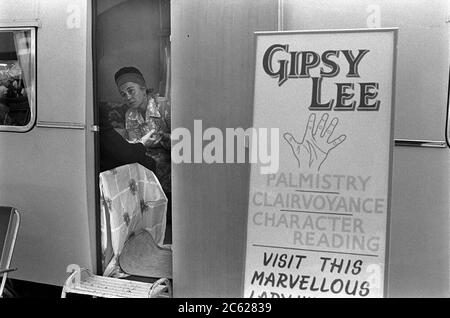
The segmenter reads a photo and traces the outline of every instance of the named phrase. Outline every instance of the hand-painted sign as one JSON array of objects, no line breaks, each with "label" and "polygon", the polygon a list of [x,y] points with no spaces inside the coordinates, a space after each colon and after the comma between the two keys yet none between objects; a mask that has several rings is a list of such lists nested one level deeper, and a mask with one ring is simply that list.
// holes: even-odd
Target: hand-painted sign
[{"label": "hand-painted sign", "polygon": [[253,127],[279,128],[279,169],[277,173],[261,174],[258,164],[251,166],[244,291],[244,297],[381,297],[385,295],[385,287],[388,240],[392,159],[395,65],[397,31],[392,29],[256,33],[256,59]]}]

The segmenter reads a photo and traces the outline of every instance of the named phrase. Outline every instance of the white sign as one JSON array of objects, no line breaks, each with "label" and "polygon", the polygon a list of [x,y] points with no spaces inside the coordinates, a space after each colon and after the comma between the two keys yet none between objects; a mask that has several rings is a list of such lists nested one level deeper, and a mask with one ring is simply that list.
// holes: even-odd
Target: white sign
[{"label": "white sign", "polygon": [[277,173],[261,174],[259,164],[252,165],[250,181],[244,291],[244,297],[292,298],[303,297],[383,297],[385,293],[390,201],[393,135],[394,91],[397,29],[369,29],[365,30],[353,30],[256,33],[256,59],[253,128],[279,128],[279,169]]}]

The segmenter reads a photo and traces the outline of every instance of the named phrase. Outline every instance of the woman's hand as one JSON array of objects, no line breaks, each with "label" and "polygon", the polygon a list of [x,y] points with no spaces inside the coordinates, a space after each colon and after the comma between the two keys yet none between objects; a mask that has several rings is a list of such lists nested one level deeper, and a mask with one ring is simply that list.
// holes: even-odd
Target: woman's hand
[{"label": "woman's hand", "polygon": [[144,146],[148,148],[157,146],[161,140],[162,138],[162,136],[153,129],[148,134],[144,135],[141,139],[141,141],[144,145]]}]

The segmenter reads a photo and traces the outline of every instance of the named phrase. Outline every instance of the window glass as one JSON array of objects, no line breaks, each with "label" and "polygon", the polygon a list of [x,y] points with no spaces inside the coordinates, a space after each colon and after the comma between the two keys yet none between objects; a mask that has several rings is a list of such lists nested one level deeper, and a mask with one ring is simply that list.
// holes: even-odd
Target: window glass
[{"label": "window glass", "polygon": [[0,131],[27,131],[31,129],[35,121],[35,29],[0,29]]}]

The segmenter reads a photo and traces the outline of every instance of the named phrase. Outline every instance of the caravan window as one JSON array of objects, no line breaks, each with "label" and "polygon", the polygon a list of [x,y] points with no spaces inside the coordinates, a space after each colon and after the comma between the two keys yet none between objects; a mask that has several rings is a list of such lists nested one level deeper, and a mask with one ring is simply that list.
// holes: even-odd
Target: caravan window
[{"label": "caravan window", "polygon": [[36,116],[35,85],[35,69],[36,65],[35,46],[36,41],[34,28],[0,28],[0,131],[8,131],[25,132],[30,130],[34,125]]}]

